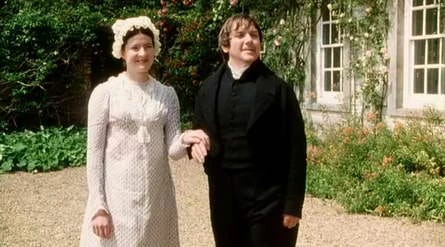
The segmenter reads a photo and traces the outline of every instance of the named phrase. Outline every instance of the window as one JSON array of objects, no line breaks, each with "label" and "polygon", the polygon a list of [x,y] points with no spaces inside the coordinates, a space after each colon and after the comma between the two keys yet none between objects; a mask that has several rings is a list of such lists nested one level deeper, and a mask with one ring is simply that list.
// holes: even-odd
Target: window
[{"label": "window", "polygon": [[342,103],[343,93],[344,88],[343,81],[343,45],[341,37],[341,32],[339,28],[338,22],[334,17],[331,10],[325,5],[321,9],[322,18],[320,24],[319,38],[321,39],[320,46],[320,65],[321,71],[319,83],[317,87],[320,103],[334,104],[338,104]]},{"label": "window", "polygon": [[445,7],[440,5],[439,0],[411,0],[405,10],[406,15],[405,22],[407,23],[405,31],[408,38],[405,45],[409,60],[405,67],[405,87],[404,107],[409,108],[422,108],[426,106],[430,106],[444,110],[445,108]]}]

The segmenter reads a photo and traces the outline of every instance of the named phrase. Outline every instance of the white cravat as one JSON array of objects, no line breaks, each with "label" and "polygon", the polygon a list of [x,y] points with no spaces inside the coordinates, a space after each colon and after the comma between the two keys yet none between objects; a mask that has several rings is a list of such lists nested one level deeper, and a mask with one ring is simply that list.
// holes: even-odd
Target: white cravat
[{"label": "white cravat", "polygon": [[228,65],[232,73],[233,78],[236,80],[238,80],[242,75],[248,68],[250,66],[248,66],[241,68],[237,68],[229,63],[231,62],[229,60]]}]

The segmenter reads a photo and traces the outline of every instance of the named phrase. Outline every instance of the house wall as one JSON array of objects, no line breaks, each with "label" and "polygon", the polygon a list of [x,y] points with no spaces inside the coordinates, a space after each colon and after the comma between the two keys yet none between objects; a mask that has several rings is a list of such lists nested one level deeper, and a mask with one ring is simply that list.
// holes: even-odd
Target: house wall
[{"label": "house wall", "polygon": [[[407,18],[405,4],[405,0],[394,0],[388,7],[390,24],[387,43],[388,51],[390,57],[388,69],[388,88],[385,106],[383,110],[383,119],[389,126],[393,126],[397,122],[402,122],[412,118],[421,118],[425,109],[408,109],[403,106],[406,95],[404,85],[406,85],[404,72],[405,64],[409,62],[407,51],[407,43],[405,39],[406,30],[411,30],[404,26]],[[312,29],[312,36],[309,47],[310,51],[310,55],[307,62],[306,72],[308,76],[305,83],[306,87],[305,99],[302,108],[314,124],[325,124],[327,121],[334,122],[344,119],[352,114],[358,115],[362,112],[362,103],[359,98],[355,98],[357,88],[361,86],[362,80],[355,75],[350,75],[344,76],[345,85],[342,104],[334,102],[320,104],[317,98],[317,86],[321,85],[319,69],[321,66],[320,57],[320,44],[321,40],[317,34],[321,32],[319,25]],[[344,54],[345,67],[349,67],[349,62],[350,56]],[[445,100],[443,103],[444,107],[438,111],[445,115]],[[346,51],[345,54],[349,54],[347,41],[344,45]]]}]

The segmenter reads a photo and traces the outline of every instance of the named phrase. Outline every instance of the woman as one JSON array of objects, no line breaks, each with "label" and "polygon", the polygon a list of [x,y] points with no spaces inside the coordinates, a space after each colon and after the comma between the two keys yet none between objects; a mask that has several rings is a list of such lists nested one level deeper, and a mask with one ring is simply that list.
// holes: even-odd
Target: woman
[{"label": "woman", "polygon": [[201,131],[188,131],[180,134],[179,105],[177,96],[173,88],[165,86],[149,75],[150,69],[160,50],[159,32],[148,17],[142,16],[116,21],[112,28],[114,33],[113,56],[124,59],[127,70],[96,87],[91,94],[88,107],[87,174],[89,194],[80,242],[80,246],[179,246],[177,223],[177,212],[173,184],[168,163],[168,155],[175,160],[184,156],[189,145],[195,143],[208,143],[208,137]]}]

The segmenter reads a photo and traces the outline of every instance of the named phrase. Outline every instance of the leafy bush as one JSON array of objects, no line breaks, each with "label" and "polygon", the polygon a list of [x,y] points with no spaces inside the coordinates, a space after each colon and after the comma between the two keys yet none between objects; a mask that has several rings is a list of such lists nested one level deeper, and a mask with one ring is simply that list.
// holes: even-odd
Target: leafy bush
[{"label": "leafy bush", "polygon": [[216,67],[219,62],[219,55],[214,47],[218,44],[216,40],[217,35],[217,31],[211,27],[212,19],[209,11],[201,12],[195,8],[190,10],[185,14],[171,14],[161,19],[160,23],[161,27],[165,30],[162,34],[163,42],[167,48],[163,50],[159,65],[159,78],[162,82],[172,85],[175,89],[181,102],[182,112],[187,113],[192,111],[193,107],[194,98],[200,82],[206,78]]},{"label": "leafy bush", "polygon": [[2,18],[0,25],[0,131],[22,128],[35,129],[39,126],[81,124],[85,122],[87,96],[94,86],[123,69],[121,61],[114,59],[111,55],[111,46],[113,39],[110,26],[118,18],[125,18],[131,16],[146,15],[151,17],[161,31],[163,47],[159,60],[157,77],[162,81],[175,87],[185,112],[190,111],[198,83],[212,71],[219,59],[215,50],[217,33],[219,22],[212,19],[212,4],[208,1],[197,1],[193,4],[180,1],[169,1],[168,6],[169,12],[161,11],[161,1],[144,0],[130,1],[94,1],[90,0],[74,1],[62,0],[48,1],[38,0],[32,1],[19,0],[5,2],[0,11]]},{"label": "leafy bush", "polygon": [[76,128],[72,126],[68,128],[43,128],[39,131],[29,131],[15,132],[8,134],[4,133],[0,134],[0,172],[23,171],[41,171],[58,170],[70,166],[77,166],[84,165],[86,161],[86,133],[85,129]]},{"label": "leafy bush", "polygon": [[45,123],[60,123],[60,118],[70,118],[67,114],[72,111],[69,106],[80,105],[85,101],[86,91],[85,83],[91,73],[85,58],[90,56],[92,46],[97,43],[97,34],[102,24],[103,17],[100,13],[92,11],[90,5],[85,3],[72,4],[67,1],[59,0],[54,2],[46,1],[8,1],[2,8],[3,17],[0,23],[0,109],[2,126],[9,125],[14,127],[21,126],[38,126]]},{"label": "leafy bush", "polygon": [[377,123],[371,126],[364,127],[353,121],[348,121],[332,126],[326,126],[321,129],[322,139],[309,138],[308,160],[309,164],[308,189],[310,193],[323,198],[332,198],[340,202],[351,212],[365,212],[385,216],[408,216],[417,219],[427,219],[445,222],[445,136],[443,130],[443,122],[419,121],[412,120],[405,123],[396,123],[392,129],[382,123]]}]

